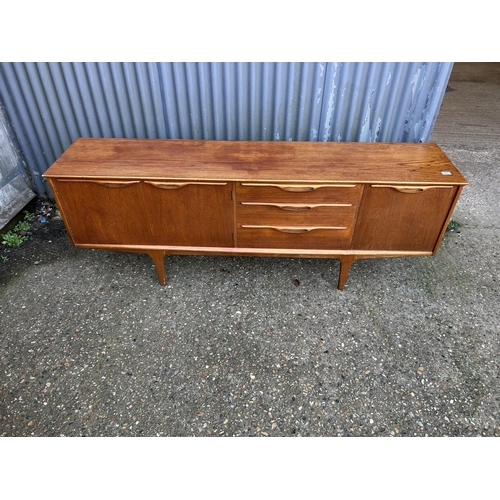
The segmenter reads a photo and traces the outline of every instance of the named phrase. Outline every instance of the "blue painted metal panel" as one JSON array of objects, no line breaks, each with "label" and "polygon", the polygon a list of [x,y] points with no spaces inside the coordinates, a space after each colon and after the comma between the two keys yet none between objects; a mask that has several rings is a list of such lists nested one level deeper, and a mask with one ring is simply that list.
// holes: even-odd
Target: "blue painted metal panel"
[{"label": "blue painted metal panel", "polygon": [[0,96],[33,178],[34,187],[40,196],[51,195],[40,174],[78,137],[174,138],[193,139],[242,140],[429,142],[453,63],[153,63],[0,63]]},{"label": "blue painted metal panel", "polygon": [[452,63],[330,63],[328,66],[325,87],[326,96],[323,102],[323,108],[320,126],[320,140],[327,141],[417,142],[426,142],[430,140],[433,127],[441,104],[452,67]]},{"label": "blue painted metal panel", "polygon": [[27,104],[21,92],[21,88],[17,81],[13,66],[10,64],[1,66],[0,77],[0,98],[5,107],[5,110],[25,159],[28,167],[31,174],[34,188],[39,195],[43,196],[46,190],[40,174],[45,170],[40,171],[39,168],[43,169],[46,165],[43,155],[42,149],[37,139],[34,127],[31,122]]}]

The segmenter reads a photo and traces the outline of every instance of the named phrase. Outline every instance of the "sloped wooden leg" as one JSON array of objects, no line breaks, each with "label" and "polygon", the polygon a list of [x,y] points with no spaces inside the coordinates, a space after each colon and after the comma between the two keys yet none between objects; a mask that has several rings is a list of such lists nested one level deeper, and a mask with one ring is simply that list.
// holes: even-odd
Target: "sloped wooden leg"
[{"label": "sloped wooden leg", "polygon": [[166,279],[164,263],[164,257],[165,253],[161,250],[152,250],[147,253],[152,257],[156,270],[161,286],[166,286]]},{"label": "sloped wooden leg", "polygon": [[349,256],[344,256],[340,257],[340,270],[338,284],[338,289],[343,290],[350,268],[356,257],[348,255]]}]

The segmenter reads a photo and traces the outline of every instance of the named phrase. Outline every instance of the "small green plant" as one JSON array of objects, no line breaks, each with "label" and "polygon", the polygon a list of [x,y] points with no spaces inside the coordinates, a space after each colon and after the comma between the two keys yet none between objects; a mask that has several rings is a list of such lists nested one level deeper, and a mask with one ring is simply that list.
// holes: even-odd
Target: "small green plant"
[{"label": "small green plant", "polygon": [[8,258],[6,255],[2,255],[1,257],[0,255],[0,259],[5,262],[6,260],[7,262]]},{"label": "small green plant", "polygon": [[31,226],[28,222],[22,221],[21,221],[17,223],[13,230],[13,231],[17,232],[22,231],[27,231],[29,230]]},{"label": "small green plant", "polygon": [[2,237],[2,244],[12,247],[19,246],[21,243],[27,239],[25,236],[20,236],[15,233],[11,231],[6,232]]},{"label": "small green plant", "polygon": [[456,231],[461,225],[459,222],[453,219],[451,219],[447,227],[447,230],[450,231]]},{"label": "small green plant", "polygon": [[25,210],[24,213],[25,214],[24,219],[26,221],[32,221],[34,219],[35,215]]}]

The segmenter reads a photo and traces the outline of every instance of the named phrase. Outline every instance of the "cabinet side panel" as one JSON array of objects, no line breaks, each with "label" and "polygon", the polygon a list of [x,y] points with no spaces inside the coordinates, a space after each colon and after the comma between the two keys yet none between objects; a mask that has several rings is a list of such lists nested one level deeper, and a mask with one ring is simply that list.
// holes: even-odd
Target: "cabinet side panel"
[{"label": "cabinet side panel", "polygon": [[437,251],[442,240],[444,235],[457,203],[464,186],[459,186],[456,192],[455,198],[449,210],[448,215],[444,223],[437,241],[433,250],[434,255]]},{"label": "cabinet side panel", "polygon": [[75,246],[75,242],[69,226],[69,223],[65,213],[65,205],[64,200],[61,200],[57,188],[57,182],[53,179],[49,178],[48,181],[51,189],[54,195],[56,204],[63,220],[70,239],[73,246]]},{"label": "cabinet side panel", "polygon": [[458,187],[454,186],[447,188],[426,188],[420,192],[421,187],[415,186],[414,190],[409,189],[405,193],[393,187],[380,187],[366,186],[364,192],[353,237],[352,250],[433,251],[448,217],[450,209],[455,199]]}]

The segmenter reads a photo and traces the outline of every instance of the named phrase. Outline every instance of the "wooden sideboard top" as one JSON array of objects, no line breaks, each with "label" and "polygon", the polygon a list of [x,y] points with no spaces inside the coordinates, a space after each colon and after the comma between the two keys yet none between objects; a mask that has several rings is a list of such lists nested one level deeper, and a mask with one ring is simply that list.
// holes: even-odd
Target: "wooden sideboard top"
[{"label": "wooden sideboard top", "polygon": [[168,139],[108,139],[78,138],[45,173],[43,177],[61,177],[84,178],[205,180],[246,181],[300,181],[306,179],[313,182],[354,182],[358,183],[387,182],[394,183],[466,185],[467,181],[435,143],[379,143],[244,141],[186,140]]}]

